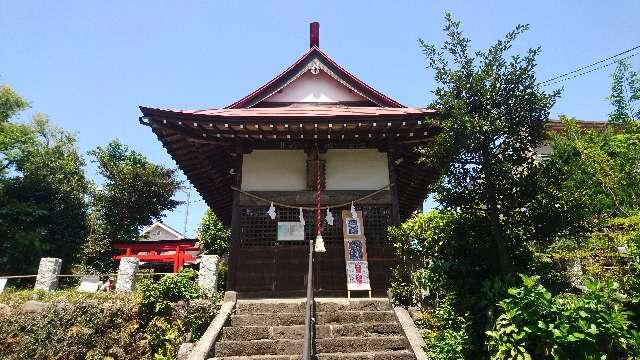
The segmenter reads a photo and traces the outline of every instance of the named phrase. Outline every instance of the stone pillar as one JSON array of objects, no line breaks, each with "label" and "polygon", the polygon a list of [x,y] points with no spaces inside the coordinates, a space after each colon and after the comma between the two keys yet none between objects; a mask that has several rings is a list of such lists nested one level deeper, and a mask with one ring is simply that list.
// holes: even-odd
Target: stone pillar
[{"label": "stone pillar", "polygon": [[139,260],[135,257],[122,257],[120,261],[117,278],[115,289],[116,292],[132,292],[135,288],[135,277],[139,264]]},{"label": "stone pillar", "polygon": [[212,294],[216,291],[217,273],[217,269],[219,261],[219,255],[202,255],[200,259],[200,267],[198,279],[198,283],[201,288],[208,294]]},{"label": "stone pillar", "polygon": [[39,290],[51,291],[56,290],[58,283],[58,275],[60,275],[62,260],[58,258],[41,258],[35,285],[34,289]]}]

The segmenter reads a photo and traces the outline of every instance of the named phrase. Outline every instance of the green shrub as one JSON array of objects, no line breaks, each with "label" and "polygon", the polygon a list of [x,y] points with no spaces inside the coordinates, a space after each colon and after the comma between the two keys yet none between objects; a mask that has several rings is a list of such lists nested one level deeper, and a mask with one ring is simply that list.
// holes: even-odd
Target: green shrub
[{"label": "green shrub", "polygon": [[182,326],[180,322],[169,322],[165,317],[154,317],[148,325],[145,331],[145,335],[148,341],[150,349],[155,360],[174,359],[177,346],[178,346],[181,339]]},{"label": "green shrub", "polygon": [[154,315],[169,315],[171,311],[171,303],[181,301],[186,301],[198,298],[202,293],[200,288],[196,282],[197,272],[191,269],[183,268],[179,273],[170,275],[163,276],[158,282],[154,282],[150,279],[142,280],[139,285],[139,289],[142,295],[142,304],[145,310]]},{"label": "green shrub", "polygon": [[16,293],[18,300],[4,301],[9,300],[10,294],[3,294],[3,302],[10,305],[13,310],[8,314],[0,316],[0,359],[17,359],[103,359],[107,357],[122,359],[148,359],[149,349],[143,333],[139,310],[140,299],[137,295],[76,293],[66,298],[71,292],[52,292],[40,300],[50,303],[47,309],[37,313],[25,313],[18,310],[26,291]]},{"label": "green shrub", "polygon": [[624,310],[624,297],[618,290],[618,284],[613,282],[603,283],[592,281],[585,281],[583,293],[579,295],[569,294],[554,296],[541,285],[537,276],[529,277],[521,275],[524,286],[509,289],[509,297],[498,304],[504,310],[496,322],[494,330],[487,332],[489,337],[488,344],[493,359],[542,359],[546,358],[565,359],[599,359],[612,358],[616,359],[635,358],[640,354],[640,335],[628,318],[630,313]]},{"label": "green shrub", "polygon": [[496,275],[494,248],[489,240],[488,226],[485,218],[480,214],[465,214],[457,212],[435,210],[422,214],[416,214],[399,226],[390,227],[388,232],[399,261],[392,275],[391,285],[396,301],[406,304],[416,303],[427,294],[431,300],[442,298],[454,291],[459,294],[477,294],[482,281]]},{"label": "green shrub", "polygon": [[226,287],[228,272],[228,265],[226,261],[222,259],[218,265],[216,281],[216,288],[219,293],[224,293],[225,290],[226,292]]},{"label": "green shrub", "polygon": [[231,230],[223,224],[214,212],[209,209],[207,209],[198,228],[200,246],[205,253],[222,255],[228,252],[231,236]]},{"label": "green shrub", "polygon": [[[8,306],[12,310],[7,314],[0,313],[0,359],[7,359],[118,359],[175,359],[178,345],[183,342],[196,341],[204,332],[219,309],[220,298],[182,301],[198,293],[193,288],[195,276],[193,271],[184,271],[181,275],[162,278],[152,294],[162,303],[159,315],[153,312],[156,308],[155,300],[145,299],[142,291],[126,294],[98,292],[88,293],[73,291],[56,291],[50,292],[8,289],[0,295],[0,303]],[[23,304],[34,297],[48,304],[48,309],[35,313],[25,313],[19,310]],[[178,288],[171,291],[165,289],[172,286]],[[181,298],[174,304],[174,298]],[[175,292],[182,294],[176,297]]]},{"label": "green shrub", "polygon": [[470,349],[471,343],[469,333],[469,321],[467,320],[468,314],[461,317],[455,307],[455,297],[452,295],[448,295],[441,300],[435,309],[423,312],[421,319],[418,323],[427,329],[422,333],[426,344],[426,351],[429,359],[434,360],[449,360],[466,359]]}]

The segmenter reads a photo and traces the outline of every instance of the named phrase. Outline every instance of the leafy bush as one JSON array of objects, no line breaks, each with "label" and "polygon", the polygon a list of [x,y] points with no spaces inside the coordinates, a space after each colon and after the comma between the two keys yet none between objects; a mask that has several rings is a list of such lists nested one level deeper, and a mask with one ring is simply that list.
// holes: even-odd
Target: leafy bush
[{"label": "leafy bush", "polygon": [[466,359],[470,349],[471,343],[469,333],[469,322],[467,319],[468,313],[464,316],[460,316],[455,308],[455,296],[449,295],[442,299],[434,310],[430,310],[423,312],[421,319],[418,323],[427,329],[423,334],[426,345],[426,351],[429,359],[436,360],[445,360]]},{"label": "leafy bush", "polygon": [[198,229],[200,246],[205,253],[210,254],[217,254],[221,255],[228,252],[231,235],[230,229],[224,225],[214,212],[209,209],[207,209],[202,219]]},{"label": "leafy bush", "polygon": [[[107,293],[85,293],[74,291],[60,291],[48,292],[28,290],[15,291],[11,288],[0,294],[0,304],[4,304],[0,310],[0,358],[5,359],[124,359],[175,359],[177,347],[182,342],[198,340],[218,311],[220,299],[201,299],[181,301],[194,296],[194,271],[185,271],[181,274],[160,279],[162,285],[152,286],[155,290],[149,293],[161,302],[159,313],[155,313],[156,305],[151,298],[144,299],[145,293],[140,291],[129,294]],[[48,309],[35,313],[25,313],[20,310],[21,306],[33,298],[48,304]],[[182,293],[177,302],[173,303],[176,292]],[[174,285],[178,290],[167,291]],[[8,306],[11,310],[5,314]]]},{"label": "leafy bush", "polygon": [[[108,357],[122,359],[148,359],[150,352],[143,333],[139,310],[140,298],[136,295],[104,294],[71,296],[65,299],[63,295],[71,292],[60,292],[63,293],[41,301],[51,301],[47,309],[37,313],[26,313],[18,310],[20,301],[7,301],[13,309],[9,314],[0,315],[0,359],[103,359]],[[15,294],[21,297],[29,292],[23,291]]]},{"label": "leafy bush", "polygon": [[175,350],[179,343],[181,336],[181,323],[172,323],[163,317],[154,317],[150,322],[145,331],[145,335],[149,343],[149,347],[153,352],[154,360],[167,359],[171,359],[175,358]]},{"label": "leafy bush", "polygon": [[623,307],[624,296],[618,291],[618,284],[613,282],[605,283],[585,280],[583,294],[577,295],[569,294],[554,296],[541,285],[537,276],[529,277],[521,275],[524,286],[509,289],[509,297],[498,304],[503,311],[496,323],[493,331],[487,332],[489,338],[488,345],[494,359],[542,359],[552,357],[556,359],[580,359],[629,358],[640,355],[640,335],[628,318],[630,314]]},{"label": "leafy bush", "polygon": [[191,269],[183,268],[180,272],[174,275],[165,275],[157,282],[147,279],[140,282],[139,287],[142,294],[142,304],[145,310],[154,315],[168,315],[171,310],[171,303],[175,302],[192,300],[198,298],[202,293],[200,288],[196,282],[197,272]]},{"label": "leafy bush", "polygon": [[458,212],[434,210],[424,214],[415,214],[401,225],[389,228],[389,236],[393,243],[399,262],[393,273],[391,286],[396,301],[406,304],[416,303],[426,295],[432,299],[439,299],[452,292],[463,294],[477,293],[482,281],[496,273],[495,256],[490,242],[486,220],[481,214],[463,214]]}]

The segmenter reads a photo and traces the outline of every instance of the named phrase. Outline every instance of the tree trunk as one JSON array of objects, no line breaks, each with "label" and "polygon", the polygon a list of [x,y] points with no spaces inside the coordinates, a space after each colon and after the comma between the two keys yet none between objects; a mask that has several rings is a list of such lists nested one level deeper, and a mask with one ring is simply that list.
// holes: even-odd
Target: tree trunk
[{"label": "tree trunk", "polygon": [[499,215],[495,201],[490,201],[486,214],[489,216],[491,232],[495,242],[497,250],[499,270],[502,275],[506,275],[512,273],[512,266],[510,258],[505,245],[503,233]]}]

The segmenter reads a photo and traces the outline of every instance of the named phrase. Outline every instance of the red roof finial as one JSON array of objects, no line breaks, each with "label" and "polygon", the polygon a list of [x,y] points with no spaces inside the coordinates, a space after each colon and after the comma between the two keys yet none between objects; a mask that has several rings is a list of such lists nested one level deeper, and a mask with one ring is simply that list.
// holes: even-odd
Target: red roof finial
[{"label": "red roof finial", "polygon": [[319,22],[311,22],[310,25],[310,48],[317,47],[319,48]]}]

